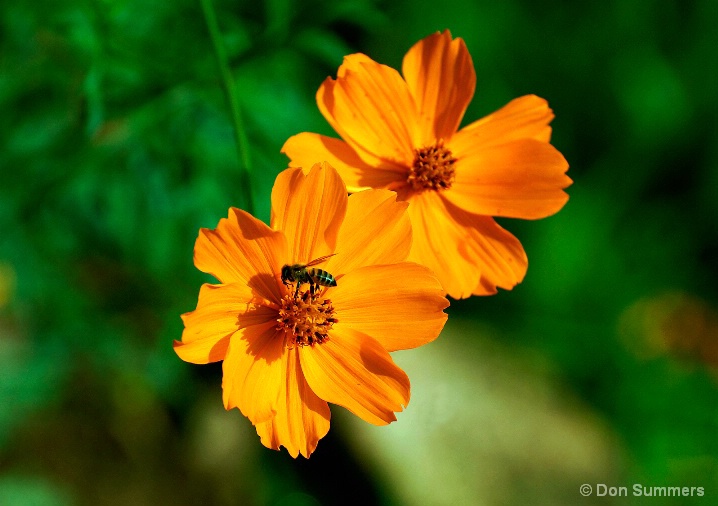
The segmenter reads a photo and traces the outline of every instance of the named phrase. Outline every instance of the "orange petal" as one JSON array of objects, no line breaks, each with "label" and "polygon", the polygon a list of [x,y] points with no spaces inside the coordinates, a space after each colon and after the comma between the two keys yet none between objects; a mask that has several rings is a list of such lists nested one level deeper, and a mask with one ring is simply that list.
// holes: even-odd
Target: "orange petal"
[{"label": "orange petal", "polygon": [[282,383],[276,408],[276,415],[268,421],[257,424],[256,428],[263,444],[268,448],[279,450],[280,445],[285,447],[294,459],[301,453],[305,458],[309,457],[316,448],[319,440],[327,434],[330,424],[330,412],[328,404],[317,396],[309,387],[303,375],[296,348],[283,355],[282,360],[282,367],[285,372],[285,381]]},{"label": "orange petal", "polygon": [[457,158],[455,180],[451,188],[444,193],[445,198],[457,206],[474,214],[532,219],[542,218],[556,213],[568,201],[568,195],[562,190],[571,184],[571,179],[565,173],[569,165],[559,151],[549,144],[532,139],[522,139],[500,145],[488,147],[482,150],[474,150],[468,155],[458,151],[454,153]]},{"label": "orange petal", "polygon": [[449,139],[456,132],[475,91],[476,77],[472,61],[464,42],[460,37],[452,40],[450,32],[447,30],[442,33],[436,33],[425,38],[414,45],[404,57],[402,71],[419,113],[419,128],[421,133],[420,146],[432,145],[439,139]]},{"label": "orange petal", "polygon": [[345,327],[331,331],[329,340],[319,345],[301,347],[299,351],[302,368],[307,381],[312,390],[323,400],[343,406],[366,421],[376,425],[384,425],[396,420],[394,413],[402,410],[409,403],[410,389],[408,377],[393,361],[388,353],[377,341],[362,333]]},{"label": "orange petal", "polygon": [[497,111],[483,118],[468,125],[455,134],[451,141],[451,148],[464,153],[470,154],[472,150],[478,151],[490,146],[507,143],[515,140],[529,138],[544,142],[549,142],[551,134],[551,128],[549,124],[554,117],[553,111],[549,107],[547,101],[534,95],[527,95],[513,100]]},{"label": "orange petal", "polygon": [[383,188],[398,180],[406,179],[406,169],[398,169],[379,160],[377,166],[372,166],[364,162],[346,142],[318,134],[304,132],[289,138],[285,143],[281,151],[290,157],[290,167],[310,167],[318,161],[325,161],[335,168],[347,186],[348,192],[356,192],[370,188]]},{"label": "orange petal", "polygon": [[277,301],[281,298],[280,291],[281,282],[277,274],[281,272],[282,261],[286,256],[286,242],[282,233],[271,230],[267,225],[240,209],[230,208],[228,219],[221,219],[215,230],[201,229],[195,244],[194,261],[197,268],[214,276],[223,283],[231,283],[236,282],[250,286],[262,297],[268,300]]},{"label": "orange petal", "polygon": [[272,191],[272,210],[271,223],[273,228],[283,231],[288,243],[288,253],[283,263],[307,263],[314,259],[334,252],[338,230],[346,212],[347,200],[347,189],[336,171],[327,163],[313,165],[307,177],[300,168],[287,169],[278,175]]},{"label": "orange petal", "polygon": [[478,260],[466,243],[466,229],[457,223],[447,210],[444,202],[436,191],[424,191],[410,197],[409,212],[413,230],[413,242],[411,252],[408,259],[429,267],[435,274],[441,283],[446,293],[456,299],[470,296],[479,282],[481,272]]},{"label": "orange petal", "polygon": [[317,92],[317,101],[321,112],[344,140],[348,142],[364,162],[376,167],[382,161],[399,169],[412,163],[417,117],[416,109],[406,84],[397,71],[391,68],[377,63],[364,55],[359,54],[346,56],[335,81],[328,77]]},{"label": "orange petal", "polygon": [[338,320],[334,327],[339,329],[347,327],[368,335],[375,339],[388,351],[392,351],[417,347],[434,340],[440,333],[448,317],[443,311],[449,304],[437,279],[427,267],[405,262],[392,265],[376,265],[355,270],[342,277],[337,287],[332,289],[331,298]]},{"label": "orange petal", "polygon": [[227,410],[238,407],[244,416],[248,417],[254,425],[268,420],[274,416],[286,370],[282,366],[282,355],[284,351],[284,335],[276,330],[274,321],[264,324],[250,326],[240,330],[231,337],[226,356],[223,363],[223,377],[222,384],[224,405]]},{"label": "orange petal", "polygon": [[400,262],[406,259],[411,246],[411,225],[407,211],[407,202],[396,202],[397,193],[387,190],[367,190],[351,195],[348,200],[347,214],[340,229],[337,243],[336,256],[332,257],[326,265],[326,270],[337,276],[367,265],[386,264]]},{"label": "orange petal", "polygon": [[464,244],[471,256],[475,258],[481,272],[480,282],[473,289],[473,295],[489,295],[497,292],[497,288],[510,289],[523,280],[528,264],[526,253],[518,239],[500,226],[490,217],[468,213],[447,203],[447,210],[458,225],[465,229],[465,240]]},{"label": "orange petal", "polygon": [[224,359],[230,336],[239,329],[276,319],[278,311],[267,306],[268,302],[257,298],[254,293],[248,286],[238,283],[224,285],[205,284],[201,286],[197,307],[194,311],[181,315],[185,328],[182,335],[182,342],[174,341],[174,350],[182,360],[193,363],[204,364]]},{"label": "orange petal", "polygon": [[[344,139],[348,137],[341,124],[337,123],[334,117],[336,81],[328,76],[319,87],[315,96],[319,110],[335,131]],[[339,67],[338,74],[338,78],[344,78],[347,68],[357,66],[359,62],[365,61],[369,62],[373,61],[368,56],[358,53],[351,55],[345,56],[343,64]]]}]

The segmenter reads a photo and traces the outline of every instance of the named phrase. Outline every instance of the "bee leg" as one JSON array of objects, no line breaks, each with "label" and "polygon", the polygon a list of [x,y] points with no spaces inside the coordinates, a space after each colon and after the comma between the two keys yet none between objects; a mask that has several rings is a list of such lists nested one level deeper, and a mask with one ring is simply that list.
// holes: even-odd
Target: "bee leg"
[{"label": "bee leg", "polygon": [[314,283],[310,283],[310,295],[313,296],[315,295],[315,289],[316,285]]},{"label": "bee leg", "polygon": [[298,295],[299,290],[301,283],[297,281],[294,297],[296,299]]}]

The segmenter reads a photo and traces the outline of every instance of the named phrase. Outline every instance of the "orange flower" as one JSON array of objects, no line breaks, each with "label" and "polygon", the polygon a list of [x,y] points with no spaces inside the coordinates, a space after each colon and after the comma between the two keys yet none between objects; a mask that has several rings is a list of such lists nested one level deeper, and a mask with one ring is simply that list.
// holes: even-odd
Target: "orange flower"
[{"label": "orange flower", "polygon": [[348,55],[338,70],[337,79],[327,78],[317,91],[317,103],[323,115],[344,141],[307,132],[289,138],[281,150],[291,159],[290,166],[301,166],[311,160],[326,160],[336,167],[351,192],[371,188],[385,188],[397,191],[399,200],[410,202],[409,210],[415,239],[409,258],[432,268],[448,294],[455,298],[496,293],[498,287],[510,289],[522,280],[527,268],[527,257],[519,241],[494,221],[493,216],[535,219],[548,216],[560,210],[569,197],[563,190],[572,182],[565,174],[568,164],[562,155],[549,143],[553,114],[546,101],[533,95],[518,98],[499,110],[459,130],[459,125],[474,92],[476,80],[472,60],[462,39],[452,39],[449,30],[427,37],[413,46],[403,59],[403,78],[393,69],[375,62],[363,54]]},{"label": "orange flower", "polygon": [[[287,169],[278,176],[272,192],[271,228],[242,210],[232,208],[215,230],[202,229],[196,242],[194,260],[199,269],[216,277],[223,284],[202,286],[196,310],[182,316],[185,327],[181,342],[175,341],[174,348],[181,360],[201,364],[223,360],[223,398],[226,409],[237,407],[254,424],[264,446],[277,450],[283,444],[292,456],[309,457],[329,428],[329,402],[341,405],[368,422],[379,425],[389,424],[409,401],[409,379],[386,352],[420,346],[436,338],[448,317],[442,312],[448,305],[438,281],[426,267],[404,261],[410,249],[411,230],[405,203],[397,202],[395,193],[384,190],[369,191],[347,197],[346,187],[335,170],[326,164],[316,164],[306,177],[300,169]],[[330,285],[327,273],[333,275],[336,286],[311,285],[298,271],[282,279],[283,265],[308,264],[314,259],[333,254],[315,269],[321,269],[322,284]]]}]

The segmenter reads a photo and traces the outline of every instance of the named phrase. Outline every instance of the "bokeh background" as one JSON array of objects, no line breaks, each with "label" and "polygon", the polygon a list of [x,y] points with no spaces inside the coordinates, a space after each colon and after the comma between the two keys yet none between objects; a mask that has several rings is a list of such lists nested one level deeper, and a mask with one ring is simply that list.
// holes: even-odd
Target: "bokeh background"
[{"label": "bokeh background", "polygon": [[[288,136],[305,130],[333,134],[315,107],[314,94],[324,78],[335,73],[345,54],[362,52],[397,69],[408,47],[431,32],[448,28],[466,41],[478,73],[477,93],[465,117],[470,122],[529,92],[547,98],[556,114],[553,141],[570,162],[570,201],[557,215],[540,221],[501,220],[525,245],[531,264],[524,282],[509,293],[452,302],[446,331],[430,346],[393,354],[412,379],[412,403],[393,425],[374,428],[334,406],[331,430],[309,461],[264,449],[250,423],[238,411],[224,412],[221,400],[221,366],[183,364],[171,350],[182,331],[179,314],[194,309],[200,284],[210,279],[192,267],[192,249],[199,227],[214,227],[230,206],[244,206],[232,126],[200,4],[193,0],[18,0],[0,5],[0,506],[183,505],[311,506],[343,504],[412,505],[715,504],[718,499],[718,159],[718,3],[714,0],[606,0],[602,2],[447,0],[215,1],[251,146],[252,190],[259,218],[268,220],[271,183],[288,162],[278,151]],[[632,485],[705,487],[705,497],[632,498]],[[580,497],[579,485],[628,486],[628,498]]]}]

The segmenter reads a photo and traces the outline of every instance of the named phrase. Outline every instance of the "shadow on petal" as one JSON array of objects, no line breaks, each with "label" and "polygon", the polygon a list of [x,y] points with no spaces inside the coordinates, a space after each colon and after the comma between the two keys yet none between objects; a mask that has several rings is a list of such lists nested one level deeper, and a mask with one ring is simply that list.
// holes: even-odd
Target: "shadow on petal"
[{"label": "shadow on petal", "polygon": [[259,273],[250,277],[247,284],[255,293],[258,297],[265,297],[265,294],[271,294],[273,297],[266,297],[269,299],[269,303],[275,305],[279,303],[278,297],[282,295],[284,291],[281,281],[279,273],[272,274],[266,273]]}]

